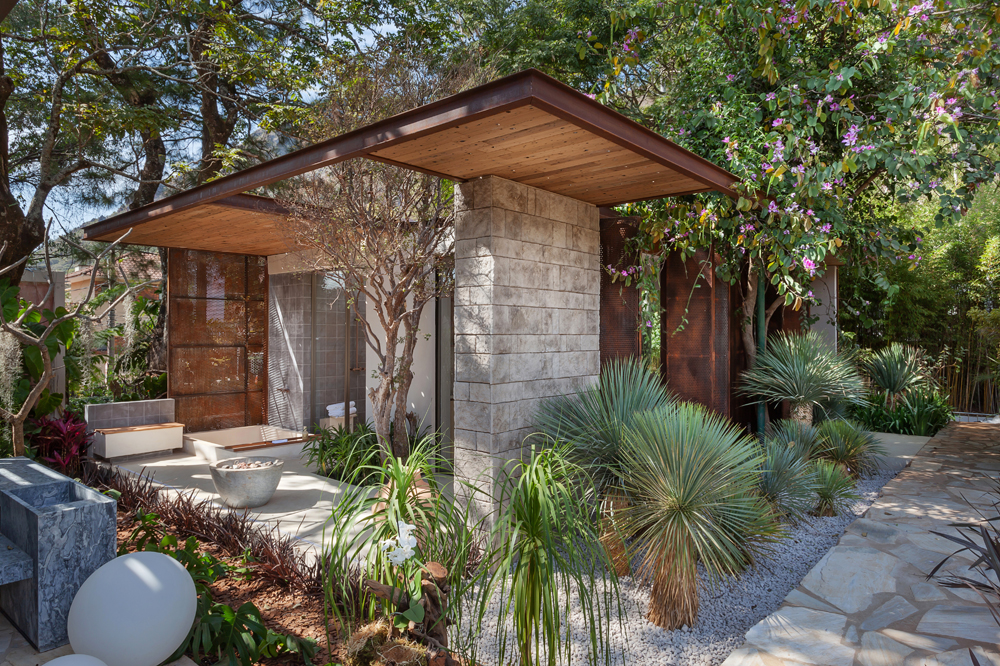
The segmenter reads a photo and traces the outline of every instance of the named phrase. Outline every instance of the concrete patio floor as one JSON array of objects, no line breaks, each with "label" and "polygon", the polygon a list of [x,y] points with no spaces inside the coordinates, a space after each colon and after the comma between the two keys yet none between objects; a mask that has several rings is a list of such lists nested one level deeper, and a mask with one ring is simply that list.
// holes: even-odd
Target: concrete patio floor
[{"label": "concrete patio floor", "polygon": [[[882,497],[846,531],[838,543],[786,598],[783,606],[748,631],[745,644],[725,661],[723,666],[972,666],[970,647],[982,665],[1000,666],[1000,628],[978,594],[968,589],[949,589],[926,577],[933,567],[960,547],[930,532],[956,533],[950,522],[982,520],[976,508],[988,515],[993,503],[986,492],[994,488],[1000,475],[1000,424],[953,423],[928,442],[897,477],[884,486]],[[965,554],[953,558],[944,571],[966,576],[973,558]],[[898,441],[894,452],[901,454],[915,442]]]},{"label": "concrete patio floor", "polygon": [[[254,519],[266,522],[276,527],[283,533],[300,540],[304,548],[313,549],[322,544],[326,523],[334,506],[340,499],[349,485],[311,473],[306,465],[294,456],[282,456],[284,463],[282,477],[272,499],[264,506],[249,510]],[[184,453],[176,453],[166,455],[116,463],[120,468],[137,474],[146,473],[157,483],[178,491],[192,491],[197,500],[209,500],[222,506],[217,494],[205,459]]]}]

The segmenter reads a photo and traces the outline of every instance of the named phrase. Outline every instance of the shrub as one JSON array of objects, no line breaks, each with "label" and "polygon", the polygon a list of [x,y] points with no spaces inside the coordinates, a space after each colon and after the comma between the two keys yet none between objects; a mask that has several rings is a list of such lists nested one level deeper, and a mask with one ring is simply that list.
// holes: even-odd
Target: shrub
[{"label": "shrub", "polygon": [[33,450],[36,457],[57,471],[72,477],[79,476],[82,459],[86,454],[91,438],[87,431],[87,424],[75,412],[65,411],[58,417],[44,417],[32,420],[27,429],[26,444]]},{"label": "shrub", "polygon": [[536,416],[536,423],[539,431],[554,441],[562,441],[571,444],[574,457],[593,476],[601,493],[605,493],[613,486],[620,486],[620,452],[625,432],[636,414],[671,403],[674,399],[659,376],[643,365],[634,361],[610,363],[603,368],[598,383],[581,391],[575,395],[556,397],[543,402]]},{"label": "shrub", "polygon": [[825,444],[819,456],[838,465],[853,478],[874,472],[878,466],[877,456],[885,454],[885,450],[871,433],[855,422],[844,420],[823,421],[818,428],[819,434]]},{"label": "shrub", "polygon": [[324,554],[323,570],[324,590],[331,610],[350,631],[353,620],[372,621],[382,614],[382,606],[372,595],[357,589],[357,581],[371,579],[386,585],[393,585],[393,570],[380,544],[397,537],[399,521],[416,526],[417,546],[414,553],[420,562],[438,562],[448,570],[449,583],[458,598],[469,582],[462,577],[476,567],[482,552],[482,539],[479,535],[484,523],[473,518],[468,504],[451,500],[436,483],[433,473],[443,463],[436,452],[437,444],[432,435],[416,441],[406,461],[390,456],[380,463],[363,469],[362,474],[383,484],[380,492],[374,495],[369,488],[359,486],[348,488],[334,507],[328,522],[329,548]]},{"label": "shrub", "polygon": [[380,450],[376,434],[367,423],[360,423],[352,430],[339,425],[336,429],[319,429],[308,443],[303,447],[306,463],[320,474],[340,481],[363,485],[376,483],[380,480],[370,474],[359,474],[363,470],[369,470],[380,463]]},{"label": "shrub", "polygon": [[798,446],[775,440],[770,440],[765,444],[763,452],[764,458],[759,472],[758,489],[760,495],[778,515],[795,521],[799,520],[813,508],[816,488],[816,471],[807,456],[803,456]]},{"label": "shrub", "polygon": [[817,460],[814,464],[816,475],[816,491],[818,499],[814,512],[820,516],[838,516],[842,511],[850,509],[850,502],[860,499],[854,490],[854,481],[839,465],[825,460]]},{"label": "shrub", "polygon": [[633,505],[625,509],[625,531],[645,554],[641,571],[653,584],[647,619],[666,630],[695,625],[698,608],[698,564],[703,565],[711,580],[739,573],[752,563],[755,550],[778,537],[781,527],[767,504],[757,493],[758,472],[763,459],[758,446],[734,425],[698,405],[684,404],[663,407],[634,416],[634,426],[627,431],[623,456],[626,482]]},{"label": "shrub", "polygon": [[793,419],[783,419],[771,423],[771,428],[767,440],[778,442],[788,447],[794,448],[799,457],[810,459],[818,455],[823,447],[823,442],[816,427],[801,422]]},{"label": "shrub", "polygon": [[122,555],[132,550],[158,552],[177,559],[187,570],[194,580],[198,598],[194,623],[183,643],[167,661],[174,661],[189,652],[197,662],[202,655],[220,664],[225,663],[234,666],[252,666],[262,659],[289,654],[299,654],[306,665],[317,651],[314,641],[272,631],[263,625],[260,612],[253,603],[248,602],[235,609],[213,600],[209,586],[224,577],[233,574],[246,576],[247,572],[198,550],[200,544],[191,536],[181,546],[176,537],[165,532],[157,514],[140,511],[135,515],[137,526],[128,539],[120,546],[118,555]]},{"label": "shrub", "polygon": [[[499,483],[495,501],[500,508],[490,541],[497,545],[486,561],[481,610],[497,590],[502,600],[501,617],[512,616],[521,665],[528,666],[542,662],[580,663],[574,658],[569,628],[562,624],[569,615],[573,588],[578,588],[580,609],[590,632],[583,646],[591,664],[611,661],[610,631],[614,616],[622,617],[616,577],[611,574],[601,591],[595,583],[595,572],[604,572],[604,550],[592,547],[598,542],[598,527],[586,499],[591,482],[583,469],[571,462],[569,448],[556,444],[549,448],[541,449],[533,447],[527,460],[511,462]],[[500,648],[497,663],[507,663],[505,621],[496,624],[496,639]]]},{"label": "shrub", "polygon": [[947,396],[938,390],[927,387],[911,390],[893,405],[889,404],[888,396],[884,394],[874,394],[867,405],[858,407],[853,410],[853,416],[867,427],[873,431],[922,436],[933,436],[954,418]]},{"label": "shrub", "polygon": [[769,339],[766,350],[758,354],[754,366],[743,373],[738,390],[743,394],[755,398],[757,402],[780,402],[786,400],[791,404],[793,418],[807,424],[812,424],[814,407],[833,402],[864,403],[864,387],[861,378],[850,359],[830,349],[828,344],[815,330],[802,334],[779,334]]},{"label": "shrub", "polygon": [[886,394],[890,405],[894,404],[896,399],[910,391],[928,384],[929,378],[923,360],[924,352],[919,349],[898,343],[892,344],[874,353],[862,362],[862,366],[876,388]]}]

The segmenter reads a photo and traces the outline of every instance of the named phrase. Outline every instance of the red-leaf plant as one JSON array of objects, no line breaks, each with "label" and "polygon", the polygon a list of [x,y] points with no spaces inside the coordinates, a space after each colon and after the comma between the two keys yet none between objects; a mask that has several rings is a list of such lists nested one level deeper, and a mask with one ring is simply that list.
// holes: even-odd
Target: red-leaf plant
[{"label": "red-leaf plant", "polygon": [[37,457],[54,469],[73,478],[79,474],[81,459],[86,453],[91,436],[87,432],[87,424],[76,414],[66,410],[60,417],[45,417],[33,420],[31,429],[35,432],[29,438],[29,443],[36,451]]}]

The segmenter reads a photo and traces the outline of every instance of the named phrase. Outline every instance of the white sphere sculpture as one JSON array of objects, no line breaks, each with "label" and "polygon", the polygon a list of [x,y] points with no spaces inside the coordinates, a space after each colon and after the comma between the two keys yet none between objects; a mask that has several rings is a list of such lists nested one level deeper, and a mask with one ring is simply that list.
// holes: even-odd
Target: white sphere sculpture
[{"label": "white sphere sculpture", "polygon": [[107,666],[104,662],[97,658],[91,656],[74,654],[60,657],[49,662],[47,662],[47,666]]},{"label": "white sphere sculpture", "polygon": [[94,656],[108,666],[158,666],[179,647],[191,629],[196,614],[197,596],[193,580],[183,566],[174,558],[156,552],[136,552],[116,558],[102,566],[84,582],[73,601],[68,616],[68,637],[76,654]]}]

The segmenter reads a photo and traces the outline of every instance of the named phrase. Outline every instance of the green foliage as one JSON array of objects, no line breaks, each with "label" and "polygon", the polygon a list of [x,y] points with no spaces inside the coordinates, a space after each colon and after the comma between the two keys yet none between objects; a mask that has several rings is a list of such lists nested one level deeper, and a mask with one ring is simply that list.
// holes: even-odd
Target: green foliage
[{"label": "green foliage", "polygon": [[801,455],[802,450],[799,445],[791,445],[779,440],[768,440],[764,446],[763,457],[757,482],[758,492],[777,514],[796,522],[804,517],[815,505],[816,475],[814,465],[810,463],[808,458]]},{"label": "green foliage", "polygon": [[875,352],[868,358],[864,360],[862,365],[875,387],[886,393],[892,402],[898,397],[915,388],[926,385],[928,381],[928,375],[923,358],[923,353],[920,349],[898,343],[892,343],[887,347]]},{"label": "green foliage", "polygon": [[307,465],[316,470],[318,474],[346,482],[365,485],[380,482],[378,475],[362,474],[380,463],[380,449],[376,435],[368,423],[360,423],[352,430],[339,426],[335,429],[318,429],[311,440],[303,447]]},{"label": "green foliage", "polygon": [[[571,663],[580,661],[573,649],[586,648],[588,663],[610,663],[614,657],[610,637],[611,624],[622,616],[616,579],[611,572],[602,585],[595,582],[595,574],[603,574],[607,562],[600,547],[596,521],[588,500],[592,498],[592,487],[585,470],[571,462],[571,450],[566,445],[555,444],[550,448],[533,448],[527,460],[511,462],[498,484],[495,500],[500,509],[490,540],[496,545],[484,562],[486,572],[478,609],[481,622],[487,603],[498,592],[501,600],[500,618],[512,617],[521,665]],[[564,621],[570,612],[574,588],[588,631],[582,646],[576,645]],[[495,627],[499,663],[508,663],[507,630],[503,621]]]},{"label": "green foliage", "polygon": [[209,585],[228,575],[235,574],[245,577],[249,574],[246,569],[232,566],[207,553],[198,552],[199,545],[195,537],[189,537],[181,546],[175,536],[166,533],[156,513],[147,513],[139,510],[136,515],[137,526],[126,540],[120,545],[118,554],[123,555],[131,550],[159,552],[175,558],[185,567],[194,580],[198,598],[195,621],[188,636],[177,650],[167,661],[174,661],[189,652],[197,662],[203,656],[213,659],[216,664],[230,666],[252,666],[262,659],[297,653],[308,666],[316,651],[315,642],[272,631],[263,624],[260,612],[250,601],[235,609],[212,600]]},{"label": "green foliage", "polygon": [[768,440],[780,443],[787,447],[794,448],[800,457],[810,459],[816,456],[823,446],[821,437],[816,427],[812,425],[808,425],[793,419],[784,419],[772,422],[770,431],[768,435]]},{"label": "green foliage", "polygon": [[877,456],[885,454],[885,450],[871,433],[855,422],[839,419],[823,421],[817,429],[824,445],[818,455],[822,458],[838,465],[847,473],[854,478],[874,472],[878,466]]},{"label": "green foliage", "polygon": [[553,440],[570,443],[575,460],[588,470],[596,481],[601,494],[605,494],[611,486],[619,486],[622,473],[621,464],[621,450],[626,429],[631,425],[636,414],[671,403],[674,399],[656,373],[634,360],[607,364],[602,370],[598,383],[572,395],[555,397],[542,403],[536,416],[536,423],[540,432]]},{"label": "green foliage", "polygon": [[902,220],[922,235],[921,260],[911,271],[901,266],[888,270],[888,280],[902,288],[891,300],[875,282],[872,269],[866,261],[840,268],[842,306],[839,317],[844,339],[855,345],[879,349],[894,341],[923,348],[937,384],[947,393],[953,407],[958,411],[996,412],[1000,407],[1000,321],[996,312],[996,295],[1000,285],[995,276],[995,249],[1000,241],[1000,209],[995,184],[980,189],[961,222],[939,228],[934,228],[933,217],[938,202],[932,199],[898,208]]},{"label": "green foliage", "polygon": [[929,386],[910,391],[893,405],[889,403],[887,396],[878,394],[870,396],[868,405],[853,408],[853,417],[871,431],[923,436],[932,436],[953,420],[954,416],[946,394]]},{"label": "green foliage", "polygon": [[744,372],[739,382],[739,393],[750,396],[757,402],[789,400],[793,407],[806,406],[810,408],[837,401],[859,404],[864,402],[864,386],[860,376],[850,361],[830,348],[827,342],[815,330],[803,334],[783,333],[770,337],[766,350],[758,354],[755,366]]},{"label": "green foliage", "polygon": [[[437,443],[432,435],[416,441],[406,461],[390,456],[377,465],[363,466],[358,477],[371,477],[383,486],[376,496],[369,487],[357,485],[347,489],[333,509],[328,523],[330,531],[324,565],[324,588],[331,610],[344,625],[349,627],[355,619],[374,620],[383,610],[382,605],[358,589],[358,581],[371,578],[385,585],[397,584],[393,567],[380,545],[397,537],[399,522],[415,526],[417,539],[415,557],[422,562],[438,562],[449,570],[453,598],[458,597],[473,583],[462,576],[474,567],[481,552],[477,530],[484,524],[471,514],[469,507],[444,495],[434,476],[434,470],[446,465],[437,452]],[[453,617],[460,617],[462,607],[451,608]]]},{"label": "green foliage", "polygon": [[[624,108],[641,122],[731,170],[741,181],[735,202],[712,194],[688,201],[654,202],[635,208],[647,216],[644,226],[650,240],[686,253],[710,246],[724,258],[718,276],[735,282],[748,261],[765,272],[786,305],[813,299],[808,282],[821,271],[828,252],[865,257],[884,294],[897,294],[900,286],[889,281],[888,266],[914,264],[920,255],[917,235],[891,215],[882,217],[870,201],[887,193],[902,203],[935,193],[934,222],[957,222],[979,186],[991,181],[999,172],[993,147],[999,144],[996,86],[1000,64],[996,15],[989,3],[959,3],[960,10],[938,11],[912,2],[835,4],[812,0],[798,4],[774,0],[711,1],[695,7],[683,1],[644,0],[610,9],[614,41],[581,36],[582,52],[607,54],[601,101]],[[759,210],[752,203],[760,194],[768,198]]]},{"label": "green foliage", "polygon": [[[649,619],[665,629],[694,624],[697,612],[697,564],[701,564],[711,579],[738,574],[753,562],[755,552],[780,536],[781,529],[767,503],[756,493],[763,456],[752,439],[742,435],[737,427],[699,405],[681,403],[636,415],[627,435],[623,456],[626,485],[634,504],[625,510],[625,530],[639,551],[644,552],[643,573],[655,579]],[[673,595],[658,590],[657,580],[667,580],[680,587]]]},{"label": "green foliage", "polygon": [[850,508],[851,502],[858,500],[859,496],[854,492],[854,482],[848,473],[840,466],[830,461],[824,460],[818,460],[814,463],[816,475],[816,492],[818,496],[818,502],[813,512],[820,516],[836,516]]}]

